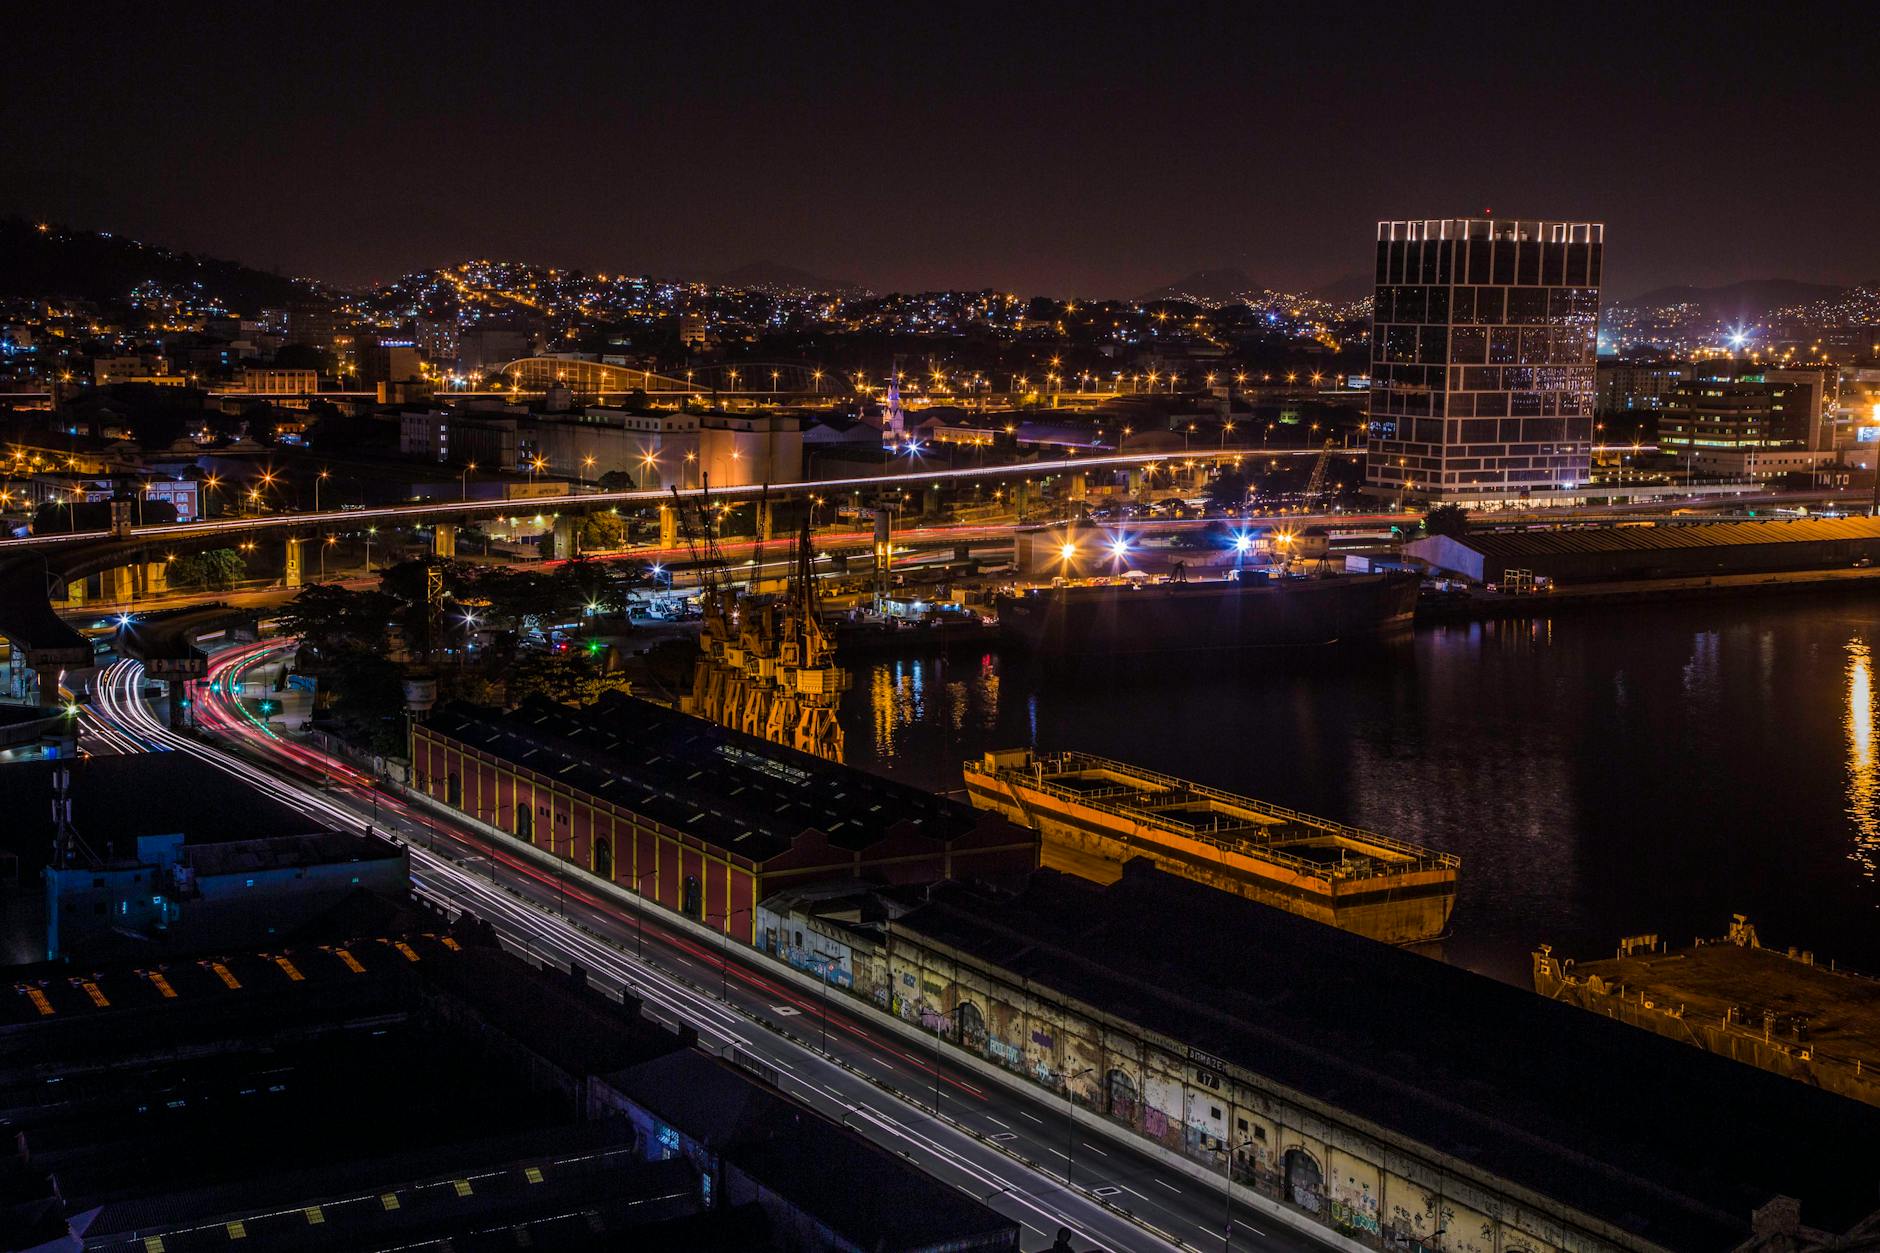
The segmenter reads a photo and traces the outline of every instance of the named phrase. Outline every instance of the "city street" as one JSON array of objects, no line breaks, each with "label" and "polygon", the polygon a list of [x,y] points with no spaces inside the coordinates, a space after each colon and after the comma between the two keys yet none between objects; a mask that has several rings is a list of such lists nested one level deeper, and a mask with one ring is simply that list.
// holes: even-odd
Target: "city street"
[{"label": "city street", "polygon": [[936,1039],[928,1049],[899,1038],[879,1017],[838,995],[824,998],[800,989],[776,965],[744,948],[699,939],[657,913],[637,914],[590,876],[539,861],[518,848],[492,848],[490,840],[380,787],[363,771],[267,726],[231,695],[247,679],[272,679],[293,641],[271,640],[235,646],[216,655],[195,713],[203,730],[236,750],[232,753],[167,730],[142,697],[142,666],[120,661],[106,672],[95,707],[86,711],[85,737],[115,751],[187,751],[320,821],[344,829],[371,828],[409,845],[417,892],[450,911],[467,910],[491,922],[509,947],[559,969],[577,963],[601,988],[631,990],[655,1017],[696,1030],[700,1045],[774,1078],[784,1090],[1025,1224],[1027,1248],[1048,1248],[1061,1224],[1072,1229],[1074,1248],[1302,1250],[1320,1245],[1236,1198],[1231,1243],[1223,1191],[1133,1148],[1084,1109],[1073,1124],[1066,1104],[1028,1086],[989,1079],[952,1056]]}]

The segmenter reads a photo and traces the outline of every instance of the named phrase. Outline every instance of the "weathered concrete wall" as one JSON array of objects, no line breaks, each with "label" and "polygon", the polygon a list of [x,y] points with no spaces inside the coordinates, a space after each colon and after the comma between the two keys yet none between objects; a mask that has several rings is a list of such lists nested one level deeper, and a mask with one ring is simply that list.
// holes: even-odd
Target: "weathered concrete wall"
[{"label": "weathered concrete wall", "polygon": [[1227,1063],[1099,1010],[1015,983],[996,970],[891,924],[886,942],[874,946],[848,934],[856,995],[972,1053],[1196,1162],[1220,1171],[1231,1146],[1235,1181],[1372,1247],[1448,1253],[1594,1253],[1651,1247],[1581,1221],[1567,1210],[1376,1129],[1359,1126],[1330,1109]]}]

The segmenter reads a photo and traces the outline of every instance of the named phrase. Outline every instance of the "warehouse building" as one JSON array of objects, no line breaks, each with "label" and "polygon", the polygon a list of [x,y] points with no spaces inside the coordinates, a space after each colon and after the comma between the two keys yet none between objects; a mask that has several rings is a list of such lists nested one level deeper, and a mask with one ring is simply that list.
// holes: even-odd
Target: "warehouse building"
[{"label": "warehouse building", "polygon": [[779,921],[819,958],[852,976],[852,993],[937,1033],[964,1051],[1076,1101],[1080,1118],[1108,1119],[1159,1151],[1232,1173],[1248,1204],[1287,1208],[1374,1248],[1451,1253],[1723,1253],[1750,1245],[1791,1250],[1867,1247],[1840,1234],[1880,1229],[1880,1111],[1550,1001],[1513,986],[1167,874],[1138,858],[1107,887],[1044,868],[1016,896],[953,883],[925,894],[879,893],[873,907],[844,898]]},{"label": "warehouse building", "polygon": [[1409,542],[1404,551],[1435,570],[1463,576],[1477,582],[1498,583],[1509,569],[1529,570],[1563,584],[1639,578],[1668,578],[1844,568],[1862,561],[1880,561],[1880,518],[1849,518],[1713,523],[1515,532],[1480,532],[1457,537],[1437,535]]},{"label": "warehouse building", "polygon": [[509,712],[457,702],[443,707],[413,730],[413,781],[428,797],[746,943],[754,942],[756,902],[786,888],[839,878],[887,885],[928,883],[961,875],[997,881],[1021,876],[1039,863],[1037,834],[965,804],[756,738],[617,692],[579,711],[538,697]]}]

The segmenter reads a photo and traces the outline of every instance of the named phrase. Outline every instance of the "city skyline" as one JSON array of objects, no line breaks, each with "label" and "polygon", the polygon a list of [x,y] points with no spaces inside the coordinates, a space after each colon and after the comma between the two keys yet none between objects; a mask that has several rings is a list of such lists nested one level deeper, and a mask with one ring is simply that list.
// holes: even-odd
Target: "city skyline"
[{"label": "city skyline", "polygon": [[[1850,284],[1880,275],[1880,245],[1838,228],[1841,196],[1797,194],[1794,178],[1755,176],[1755,167],[1837,170],[1834,186],[1857,198],[1871,177],[1845,159],[1860,139],[1858,106],[1796,128],[1750,103],[1722,68],[1739,52],[1735,31],[1685,30],[1674,16],[1627,17],[1569,77],[1556,56],[1580,27],[1535,17],[1498,33],[1221,13],[1158,16],[1154,32],[1123,9],[1018,14],[989,42],[969,16],[852,20],[801,15],[763,27],[738,11],[564,15],[559,21],[462,23],[411,9],[362,27],[281,17],[260,56],[241,25],[209,18],[150,30],[27,18],[7,211],[134,235],[350,285],[481,255],[570,267],[702,278],[765,261],[882,290],[975,289],[1129,298],[1195,271],[1233,267],[1280,291],[1318,288],[1362,271],[1369,223],[1390,216],[1543,215],[1606,221],[1628,245],[1614,253],[1607,291],[1621,298],[1664,285],[1777,277]],[[1874,92],[1849,45],[1809,40],[1806,57],[1777,44],[1758,62],[1758,90],[1822,92],[1856,104]],[[148,78],[116,72],[131,62],[170,70],[157,124],[146,120]],[[1391,100],[1388,124],[1360,100]]]}]

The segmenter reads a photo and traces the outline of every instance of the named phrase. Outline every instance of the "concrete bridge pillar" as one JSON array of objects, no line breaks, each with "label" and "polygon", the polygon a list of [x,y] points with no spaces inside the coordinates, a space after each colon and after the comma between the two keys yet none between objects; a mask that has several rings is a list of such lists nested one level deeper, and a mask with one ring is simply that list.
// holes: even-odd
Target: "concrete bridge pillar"
[{"label": "concrete bridge pillar", "polygon": [[878,599],[887,596],[891,589],[892,541],[893,522],[892,512],[884,506],[878,505],[875,512],[873,552],[876,595]]},{"label": "concrete bridge pillar", "polygon": [[1087,472],[1078,471],[1072,473],[1069,477],[1068,495],[1071,500],[1081,501],[1087,499],[1088,495]]},{"label": "concrete bridge pillar", "polygon": [[663,551],[675,548],[679,542],[677,510],[673,506],[663,504],[658,508],[659,530],[659,546]]},{"label": "concrete bridge pillar", "polygon": [[774,506],[768,499],[760,500],[756,508],[756,526],[757,536],[760,542],[768,542],[773,538]]},{"label": "concrete bridge pillar", "polygon": [[1018,518],[1022,520],[1029,504],[1029,481],[1020,479],[1014,486],[1012,494],[1015,512]]},{"label": "concrete bridge pillar", "polygon": [[431,548],[433,556],[440,559],[454,559],[457,554],[457,541],[458,525],[450,523],[439,523],[433,527]]},{"label": "concrete bridge pillar", "polygon": [[576,556],[579,519],[572,515],[558,515],[553,521],[551,559],[562,560]]},{"label": "concrete bridge pillar", "polygon": [[139,589],[140,594],[146,595],[167,590],[167,562],[157,561],[143,564],[139,568],[141,585]]},{"label": "concrete bridge pillar", "polygon": [[1143,494],[1145,482],[1145,475],[1144,468],[1139,465],[1130,468],[1128,472],[1127,488],[1129,496],[1133,498],[1138,498]]},{"label": "concrete bridge pillar", "polygon": [[925,486],[923,497],[923,514],[928,517],[937,517],[942,511],[941,491],[938,483],[930,483]]},{"label": "concrete bridge pillar", "polygon": [[136,566],[123,566],[112,569],[106,573],[107,589],[104,593],[104,598],[117,603],[128,603],[134,599],[136,588]]},{"label": "concrete bridge pillar", "polygon": [[300,588],[303,584],[303,550],[304,540],[298,537],[288,537],[285,542],[285,557],[283,571],[283,586],[289,588]]}]

